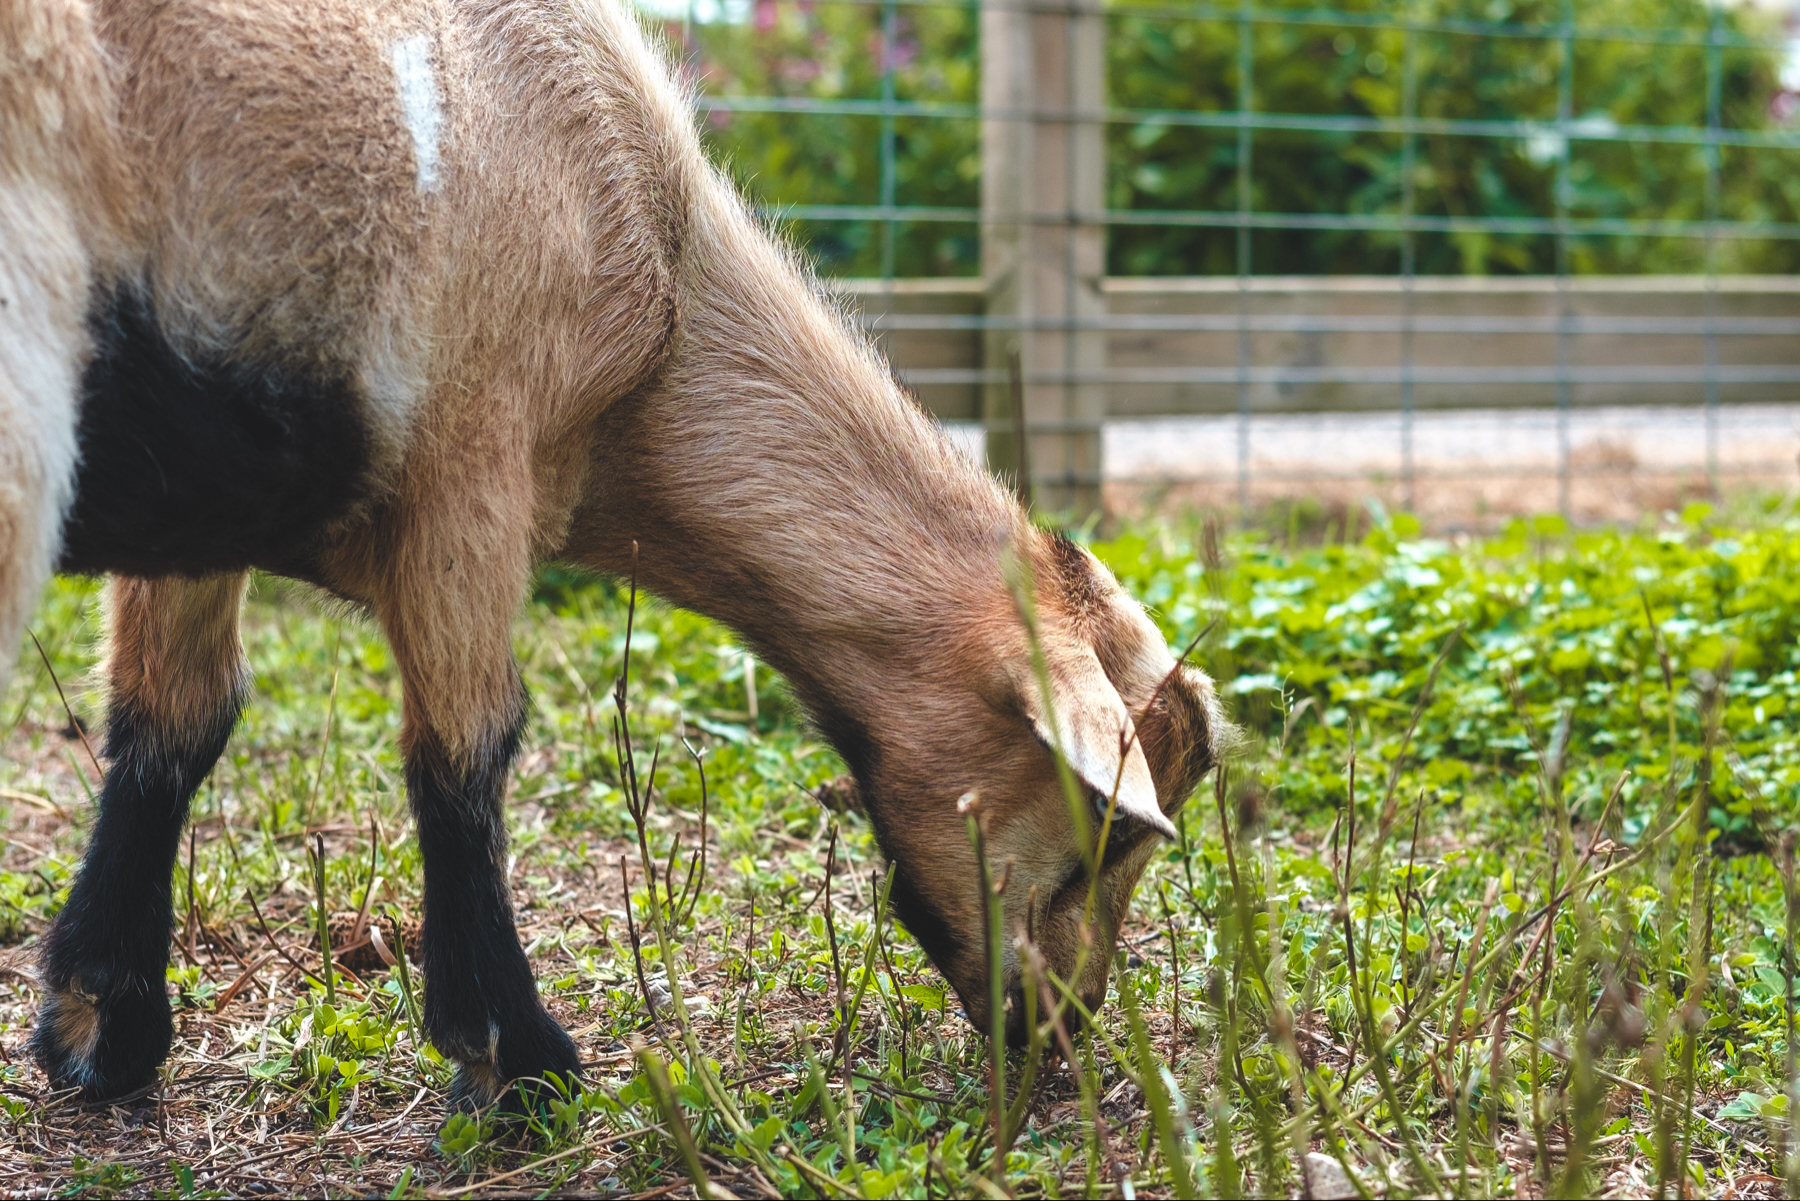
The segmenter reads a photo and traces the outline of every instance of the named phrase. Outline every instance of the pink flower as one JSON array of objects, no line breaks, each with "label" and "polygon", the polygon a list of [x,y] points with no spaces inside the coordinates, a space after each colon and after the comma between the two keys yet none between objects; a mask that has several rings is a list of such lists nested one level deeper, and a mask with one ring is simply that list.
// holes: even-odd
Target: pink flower
[{"label": "pink flower", "polygon": [[870,34],[869,53],[875,58],[878,71],[901,70],[910,65],[917,57],[919,48],[916,40],[909,39],[899,32],[891,46],[887,45],[885,35],[879,31]]},{"label": "pink flower", "polygon": [[822,71],[821,63],[812,59],[789,59],[781,61],[779,72],[784,79],[795,83],[806,83],[817,77]]}]

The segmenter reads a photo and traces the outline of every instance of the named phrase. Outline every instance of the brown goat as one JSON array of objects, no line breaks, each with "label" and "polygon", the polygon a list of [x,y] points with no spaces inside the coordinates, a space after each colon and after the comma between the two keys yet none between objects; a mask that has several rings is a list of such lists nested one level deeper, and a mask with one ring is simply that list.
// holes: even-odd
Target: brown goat
[{"label": "brown goat", "polygon": [[[979,792],[993,861],[1011,863],[1006,928],[1033,931],[1052,969],[1072,974],[1081,950],[1082,852],[1049,745],[1059,742],[1086,787],[1124,813],[1105,854],[1095,948],[1076,987],[1097,1005],[1120,920],[1157,835],[1214,761],[1223,725],[1207,678],[1176,665],[1154,626],[1089,553],[1035,528],[997,485],[963,460],[704,159],[685,103],[627,11],[604,0],[0,0],[0,645],[13,645],[47,571],[110,572],[108,770],[86,859],[40,956],[45,991],[33,1046],[53,1081],[116,1097],[149,1081],[172,1038],[164,985],[172,862],[189,801],[233,728],[249,681],[236,623],[250,567],[296,576],[367,608],[386,631],[404,682],[403,748],[425,870],[426,1031],[460,1065],[457,1098],[485,1105],[521,1078],[577,1071],[575,1047],[541,1007],[511,920],[501,802],[526,711],[508,634],[534,564],[553,559],[622,574],[638,542],[642,580],[662,596],[733,626],[777,669],[852,769],[884,854],[897,865],[896,910],[982,1024],[988,1012],[980,895],[957,798]],[[1036,585],[1054,720],[1043,702],[1002,560],[1023,558]]]}]

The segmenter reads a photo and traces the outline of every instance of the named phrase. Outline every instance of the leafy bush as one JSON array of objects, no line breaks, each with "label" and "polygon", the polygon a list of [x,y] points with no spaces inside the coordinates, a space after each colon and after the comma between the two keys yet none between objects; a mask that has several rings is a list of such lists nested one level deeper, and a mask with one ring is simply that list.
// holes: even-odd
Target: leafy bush
[{"label": "leafy bush", "polygon": [[[1231,5],[1172,10],[1155,0],[1116,0],[1108,7],[1109,104],[1140,116],[1108,126],[1108,204],[1115,209],[1233,211],[1238,207],[1236,131],[1178,126],[1155,114],[1235,111],[1239,94],[1240,28]],[[1785,130],[1796,104],[1781,82],[1775,19],[1751,5],[1717,6],[1697,0],[1597,0],[1577,6],[1571,113],[1590,129],[1706,125],[1707,69],[1704,46],[1593,36],[1626,29],[1700,35],[1719,24],[1721,124],[1730,131]],[[717,96],[881,100],[883,7],[866,3],[695,0],[700,20],[666,20],[663,26],[704,93]],[[1558,112],[1562,41],[1539,33],[1561,21],[1560,0],[1419,0],[1406,12],[1431,28],[1416,34],[1417,113],[1426,119],[1550,122]],[[1376,0],[1343,0],[1347,20],[1251,25],[1252,105],[1259,113],[1389,118],[1404,114],[1406,32],[1369,23],[1408,15]],[[712,111],[707,140],[756,199],[769,206],[882,203],[880,116]],[[1254,134],[1252,207],[1259,212],[1363,215],[1401,212],[1405,147],[1396,133],[1261,131]],[[1421,134],[1412,178],[1416,213],[1429,216],[1553,216],[1558,138],[1527,127],[1510,137]],[[1706,150],[1698,144],[1574,139],[1569,148],[1572,216],[1701,220],[1707,216]],[[893,98],[972,106],[980,97],[978,18],[973,5],[906,5],[894,9]],[[979,123],[965,117],[904,117],[894,120],[895,204],[974,208],[980,193]],[[1399,269],[1400,237],[1379,231],[1279,230],[1252,235],[1252,265],[1258,273],[1387,273]],[[1124,226],[1110,232],[1108,269],[1118,275],[1222,274],[1237,270],[1234,229]],[[1729,221],[1800,220],[1799,149],[1723,146],[1718,215]],[[1544,273],[1556,270],[1554,238],[1539,233],[1419,234],[1416,266],[1428,274]],[[1699,238],[1606,235],[1573,238],[1569,266],[1578,273],[1686,272],[1703,268]],[[898,276],[973,275],[980,269],[975,225],[903,221],[894,229],[891,264]],[[828,275],[879,276],[887,259],[879,222],[801,221],[793,230]],[[1800,246],[1780,239],[1727,239],[1718,247],[1722,271],[1789,272],[1800,263]]]},{"label": "leafy bush", "polygon": [[[1240,27],[1227,8],[1213,9],[1214,19],[1175,19],[1152,0],[1119,0],[1113,5],[1108,67],[1113,104],[1146,115],[1109,129],[1109,205],[1121,209],[1237,209],[1237,132],[1183,127],[1158,120],[1152,113],[1235,111],[1240,89]],[[1715,17],[1728,44],[1720,52],[1721,124],[1732,131],[1781,128],[1793,99],[1779,83],[1779,50],[1743,42],[1770,39],[1778,32],[1764,13],[1691,1],[1602,0],[1577,7],[1570,113],[1595,133],[1633,127],[1706,126],[1707,68],[1705,47],[1592,37],[1623,29],[1705,35]],[[1414,35],[1418,116],[1430,120],[1548,122],[1557,118],[1563,45],[1556,37],[1505,36],[1503,29],[1551,31],[1562,18],[1559,0],[1433,0],[1400,10],[1371,0],[1352,0],[1337,9],[1358,16],[1446,23]],[[1406,31],[1322,21],[1250,26],[1254,111],[1390,119],[1404,115]],[[1273,213],[1399,214],[1406,180],[1403,139],[1391,133],[1257,131],[1253,142],[1252,209]],[[1461,136],[1439,131],[1418,136],[1413,181],[1416,214],[1443,217],[1548,217],[1554,215],[1559,137],[1528,128],[1511,137]],[[1570,142],[1569,211],[1576,218],[1703,220],[1707,217],[1706,152],[1701,145],[1576,139]],[[1252,235],[1252,268],[1263,274],[1386,273],[1399,269],[1399,234],[1282,229]],[[1108,266],[1120,275],[1218,274],[1235,271],[1235,229],[1130,226],[1112,231]],[[1554,273],[1555,239],[1541,234],[1469,232],[1416,236],[1417,270],[1437,274]],[[1728,220],[1792,221],[1798,211],[1792,151],[1727,147],[1723,152],[1719,215]],[[1569,268],[1579,273],[1690,272],[1704,268],[1701,239],[1592,235],[1571,240]],[[1786,272],[1800,261],[1794,242],[1728,239],[1719,249],[1723,271]]]},{"label": "leafy bush", "polygon": [[[1531,804],[1537,760],[1519,706],[1546,736],[1564,721],[1572,792],[1596,806],[1622,770],[1632,774],[1624,800],[1650,804],[1676,760],[1693,759],[1706,740],[1703,691],[1716,684],[1724,700],[1717,720],[1730,739],[1713,750],[1714,825],[1747,845],[1757,842],[1756,822],[1793,822],[1800,774],[1792,752],[1800,732],[1796,669],[1800,669],[1800,529],[1787,523],[1714,530],[1707,505],[1695,505],[1679,523],[1655,533],[1570,530],[1555,516],[1513,522],[1500,538],[1470,545],[1421,538],[1411,517],[1378,515],[1361,541],[1297,548],[1253,536],[1231,545],[1229,568],[1212,572],[1188,545],[1165,534],[1129,533],[1094,548],[1159,616],[1177,645],[1218,615],[1214,663],[1239,719],[1260,737],[1286,747],[1276,785],[1287,806],[1335,807],[1341,801],[1341,759],[1350,741],[1361,741],[1365,755],[1393,756],[1410,710],[1441,650],[1446,653],[1435,688],[1413,736],[1416,764],[1401,791],[1420,788],[1450,804],[1471,791]],[[1517,680],[1517,702],[1504,681]]]}]

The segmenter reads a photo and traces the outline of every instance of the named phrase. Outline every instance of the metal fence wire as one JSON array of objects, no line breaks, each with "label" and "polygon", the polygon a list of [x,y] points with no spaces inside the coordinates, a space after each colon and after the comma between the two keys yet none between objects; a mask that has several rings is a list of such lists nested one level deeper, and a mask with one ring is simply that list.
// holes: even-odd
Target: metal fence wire
[{"label": "metal fence wire", "polygon": [[[1555,505],[1567,514],[1582,476],[1607,470],[1694,475],[1716,492],[1724,469],[1786,480],[1793,418],[1777,416],[1763,453],[1721,464],[1721,415],[1730,404],[1786,413],[1800,375],[1800,143],[1794,37],[1783,16],[1757,7],[1650,0],[1374,4],[1358,7],[940,0],[659,0],[655,9],[695,77],[706,126],[763,205],[840,276],[907,381],[942,418],[982,421],[991,460],[1016,468],[1015,422],[1025,420],[1037,491],[1058,506],[1097,507],[1103,481],[1227,485],[1240,507],[1311,477],[1252,453],[1261,427],[1317,416],[1392,419],[1398,454],[1380,471],[1409,508],[1422,481],[1471,471],[1456,455],[1421,461],[1420,417],[1473,409],[1554,428],[1554,461],[1513,466],[1555,479]],[[1584,410],[1691,411],[1705,448],[1678,463],[1583,461],[1572,443]],[[1139,475],[1102,470],[1100,437],[1107,422],[1182,419],[1234,434],[1235,455]],[[812,142],[839,145],[831,171],[808,164]],[[962,149],[961,184],[929,168]],[[1312,476],[1333,475],[1329,446]],[[914,252],[961,241],[959,253]]]}]

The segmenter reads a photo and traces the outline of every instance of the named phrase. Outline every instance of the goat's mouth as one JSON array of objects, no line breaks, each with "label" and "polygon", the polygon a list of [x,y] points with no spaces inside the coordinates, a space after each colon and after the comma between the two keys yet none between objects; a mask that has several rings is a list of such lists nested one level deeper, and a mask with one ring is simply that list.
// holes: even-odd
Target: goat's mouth
[{"label": "goat's mouth", "polygon": [[1008,990],[1005,998],[1004,1025],[1006,1046],[1013,1049],[1022,1049],[1029,1045],[1031,1030],[1023,986],[1015,985]]},{"label": "goat's mouth", "polygon": [[[1087,1019],[1082,1008],[1069,1004],[1062,1004],[1059,1011],[1053,1002],[1058,999],[1054,989],[1039,989],[1033,1005],[1027,998],[1023,984],[1016,977],[1008,983],[1004,994],[1002,1030],[1005,1044],[1009,1049],[1020,1050],[1029,1046],[1034,1026],[1051,1025],[1044,1035],[1053,1046],[1061,1041],[1056,1026],[1060,1024],[1061,1032],[1072,1039],[1079,1036],[1087,1027]],[[990,1022],[970,1011],[969,1019],[984,1037],[991,1034]],[[1082,1004],[1088,1013],[1097,1013],[1101,998],[1082,996]]]},{"label": "goat's mouth", "polygon": [[[1031,1031],[1030,1017],[1023,987],[1015,981],[1009,985],[1004,993],[1002,1027],[1004,1042],[1009,1049],[1018,1050],[1029,1046]],[[966,1006],[963,1013],[972,1026],[984,1037],[992,1035],[992,1025],[983,1012],[987,1008],[984,1004],[979,1010]],[[1046,1016],[1039,1000],[1037,1019],[1041,1025]]]}]

